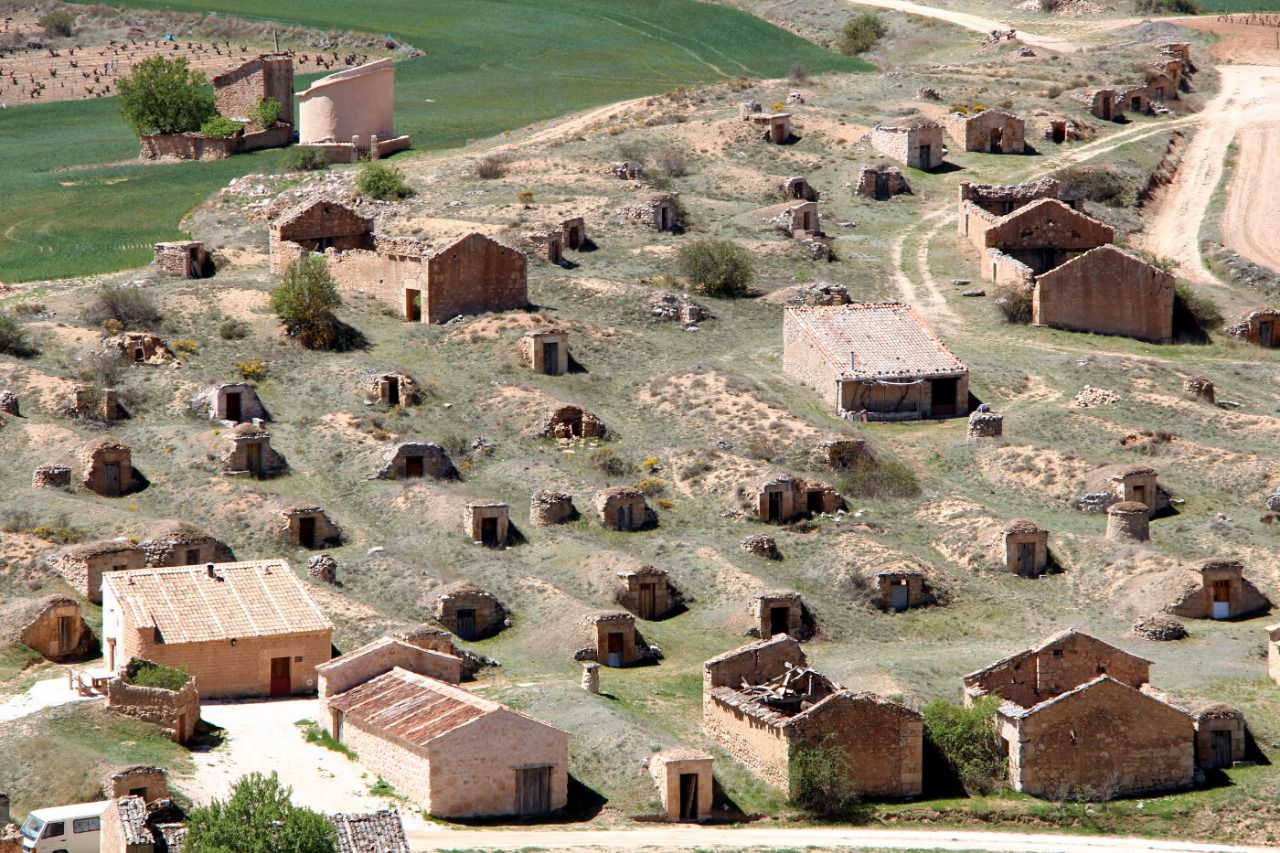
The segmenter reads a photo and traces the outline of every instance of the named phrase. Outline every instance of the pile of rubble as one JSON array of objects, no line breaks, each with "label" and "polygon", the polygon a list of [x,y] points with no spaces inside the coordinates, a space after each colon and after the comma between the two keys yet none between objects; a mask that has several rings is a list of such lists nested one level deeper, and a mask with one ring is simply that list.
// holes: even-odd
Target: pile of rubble
[{"label": "pile of rubble", "polygon": [[1071,405],[1081,408],[1085,408],[1115,404],[1121,402],[1122,398],[1118,393],[1107,389],[1097,388],[1087,385],[1081,389]]}]

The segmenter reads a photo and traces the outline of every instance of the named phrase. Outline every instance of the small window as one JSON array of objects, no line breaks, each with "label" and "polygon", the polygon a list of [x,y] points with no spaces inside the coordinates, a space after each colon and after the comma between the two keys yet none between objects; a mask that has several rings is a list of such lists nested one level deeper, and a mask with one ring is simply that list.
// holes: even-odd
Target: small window
[{"label": "small window", "polygon": [[41,837],[44,838],[51,838],[60,837],[65,835],[65,822],[51,822],[46,825]]},{"label": "small window", "polygon": [[91,817],[87,818],[82,818],[73,820],[73,833],[100,832],[100,817]]},{"label": "small window", "polygon": [[1106,669],[1105,665],[1097,665],[1097,674],[1106,674]]},{"label": "small window", "polygon": [[1053,649],[1052,656],[1056,658],[1061,658],[1063,655],[1063,650],[1059,649]]}]

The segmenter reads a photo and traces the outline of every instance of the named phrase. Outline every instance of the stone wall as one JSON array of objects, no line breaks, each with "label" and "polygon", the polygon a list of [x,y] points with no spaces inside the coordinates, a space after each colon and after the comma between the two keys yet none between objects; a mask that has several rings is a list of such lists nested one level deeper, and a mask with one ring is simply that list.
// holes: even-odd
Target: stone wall
[{"label": "stone wall", "polygon": [[[497,547],[504,546],[508,543],[510,536],[509,506],[505,503],[493,502],[480,502],[465,504],[462,521],[464,529],[473,542]],[[493,520],[495,525],[491,541],[486,541],[484,530],[484,521]]]},{"label": "stone wall", "polygon": [[19,641],[49,660],[61,661],[85,658],[96,645],[96,637],[84,619],[80,604],[73,599],[56,596],[50,596],[34,605],[23,618],[27,622],[0,626],[0,630],[14,630]]},{"label": "stone wall", "polygon": [[[986,230],[984,241],[986,248],[997,248],[1022,260],[1041,273],[1063,262],[1048,263],[1040,257],[1048,250],[1065,257],[1073,253],[1082,253],[1112,242],[1115,235],[1112,227],[1077,211],[1055,199],[1041,199],[1016,211],[1020,215],[1003,217]],[[1038,259],[1034,262],[1027,258],[1033,255]]]},{"label": "stone wall", "polygon": [[176,529],[162,531],[143,540],[141,545],[146,555],[146,566],[158,568],[214,563],[233,562],[235,558],[234,552],[223,542],[198,530],[179,525]]},{"label": "stone wall", "polygon": [[1036,281],[1032,310],[1032,323],[1070,330],[1126,336],[1151,341],[1164,341],[1172,338],[1175,277],[1113,246],[1103,246],[1071,260],[1039,276]]},{"label": "stone wall", "polygon": [[418,442],[409,442],[391,446],[385,450],[382,457],[384,463],[376,476],[380,479],[407,479],[420,467],[423,476],[439,480],[457,480],[458,472],[444,448],[434,443]]},{"label": "stone wall", "polygon": [[1027,708],[1071,690],[1104,674],[1123,684],[1136,689],[1149,681],[1150,663],[1085,634],[1072,631],[1056,641],[1034,649],[1029,654],[1017,655],[983,671],[975,678],[965,678],[966,687],[977,687],[982,693],[993,694],[1022,707]]},{"label": "stone wall", "polygon": [[[932,171],[944,162],[945,147],[944,132],[940,125],[929,122],[909,129],[877,125],[871,132],[871,143],[874,149],[883,155],[902,162],[911,167]],[[921,147],[925,145],[930,147],[927,161],[922,158]]]},{"label": "stone wall", "polygon": [[81,483],[90,490],[107,497],[117,497],[126,493],[132,488],[134,479],[130,448],[121,442],[107,437],[87,444],[79,453],[82,470]]},{"label": "stone wall", "polygon": [[167,666],[182,668],[195,677],[200,696],[205,699],[267,696],[270,692],[271,659],[283,657],[290,658],[291,694],[308,694],[316,691],[316,666],[329,660],[332,647],[331,630],[273,636],[238,638],[233,646],[228,640],[170,644],[155,642],[153,630],[141,631],[133,628],[127,609],[120,644],[116,654],[117,664],[138,657]]},{"label": "stone wall", "polygon": [[573,521],[579,517],[579,513],[574,505],[572,496],[566,493],[544,490],[539,490],[532,494],[530,500],[530,522],[534,527],[550,526]]},{"label": "stone wall", "polygon": [[[994,153],[1021,154],[1025,149],[1025,121],[1019,117],[997,110],[985,110],[975,115],[950,114],[943,121],[949,133],[965,151]],[[993,131],[999,131],[999,140],[993,143]]]},{"label": "stone wall", "polygon": [[200,718],[200,698],[195,679],[190,679],[182,689],[177,691],[128,684],[119,676],[108,681],[107,694],[107,706],[118,713],[141,719],[160,726],[165,734],[179,743],[184,743],[194,736],[196,726]]},{"label": "stone wall", "polygon": [[[651,566],[646,566],[637,571],[619,573],[618,580],[619,584],[615,599],[619,605],[643,619],[656,619],[666,614],[672,607],[671,592],[667,572]],[[650,588],[651,592],[642,593],[642,588]]]},{"label": "stone wall", "polygon": [[886,165],[878,166],[863,166],[860,170],[857,178],[854,183],[854,194],[877,200],[886,200],[897,194],[911,194],[910,186],[899,168]]},{"label": "stone wall", "polygon": [[604,666],[609,666],[610,635],[621,635],[620,665],[624,667],[636,662],[642,657],[640,645],[637,641],[634,616],[629,613],[608,613],[587,617],[584,621],[588,641],[593,644],[589,658]]},{"label": "stone wall", "polygon": [[854,413],[869,421],[885,421],[935,418],[932,384],[940,379],[951,378],[956,379],[952,418],[968,415],[969,378],[967,372],[950,377],[930,377],[911,384],[882,384],[870,381],[851,380],[839,382],[839,406],[843,413]]},{"label": "stone wall", "polygon": [[[1195,739],[1195,761],[1198,766],[1207,769],[1230,768],[1236,762],[1244,761],[1247,757],[1248,727],[1243,713],[1229,706],[1218,704],[1197,712],[1194,717]],[[1226,733],[1230,740],[1230,754],[1224,762],[1215,755],[1215,738],[1224,736],[1216,733]]]},{"label": "stone wall", "polygon": [[[359,720],[347,718],[343,720],[341,742],[355,752],[361,765],[393,786],[399,794],[426,810],[430,811],[430,764],[422,748],[398,741]],[[324,724],[331,728],[333,722],[329,720]]]},{"label": "stone wall", "polygon": [[871,694],[840,691],[793,720],[790,737],[792,750],[811,748],[835,748],[843,752],[854,790],[861,796],[898,798],[918,796],[922,791],[923,719],[921,715],[903,705]]},{"label": "stone wall", "polygon": [[754,635],[765,640],[774,636],[773,625],[773,610],[786,608],[786,635],[798,639],[805,639],[806,629],[804,623],[804,606],[802,598],[798,593],[767,593],[754,596],[750,604],[750,610]]},{"label": "stone wall", "polygon": [[885,611],[895,610],[892,595],[893,586],[907,586],[906,609],[937,603],[936,597],[926,582],[925,576],[920,572],[877,572],[874,578],[877,594],[875,604]]},{"label": "stone wall", "polygon": [[527,307],[526,258],[523,253],[474,232],[428,259],[428,288],[423,297],[423,317],[429,323],[444,323],[460,315],[515,310]]},{"label": "stone wall", "polygon": [[280,120],[291,125],[293,118],[293,69],[292,58],[286,54],[263,54],[234,69],[218,75],[213,78],[216,109],[219,114],[246,123],[254,116],[258,103],[267,98],[273,98],[281,104]]},{"label": "stone wall", "polygon": [[792,638],[786,637],[752,643],[705,662],[703,671],[704,703],[709,700],[709,691],[716,687],[739,688],[744,681],[749,684],[762,683],[784,672],[788,666],[804,668],[807,664],[807,659],[799,642]]},{"label": "stone wall", "polygon": [[686,750],[666,750],[653,755],[649,763],[650,773],[654,780],[664,814],[671,820],[680,820],[682,811],[681,794],[681,775],[693,775],[697,776],[697,795],[692,819],[699,820],[709,816],[713,807],[714,780],[713,775],[714,758],[710,754]]},{"label": "stone wall", "polygon": [[1128,543],[1149,541],[1149,531],[1150,511],[1146,504],[1129,501],[1121,501],[1112,504],[1107,510],[1106,538],[1111,541]]},{"label": "stone wall", "polygon": [[208,254],[204,249],[202,243],[193,241],[183,241],[179,242],[162,242],[154,244],[154,266],[168,275],[178,277],[196,279],[206,277],[206,267],[211,267]]},{"label": "stone wall", "polygon": [[997,285],[1019,291],[1034,294],[1036,277],[1033,269],[1021,261],[996,249],[983,250],[985,262],[981,264],[982,276]]},{"label": "stone wall", "polygon": [[790,745],[781,728],[769,724],[715,697],[708,697],[704,692],[703,713],[703,730],[708,737],[719,745],[750,772],[768,784],[786,790],[789,786]]},{"label": "stone wall", "polygon": [[[367,682],[397,667],[421,675],[450,684],[458,684],[461,680],[462,659],[453,655],[417,646],[401,640],[382,638],[325,663],[317,667],[318,693],[322,707],[332,698],[356,686]],[[321,725],[332,732],[330,714],[322,714]]]},{"label": "stone wall", "polygon": [[52,558],[51,563],[54,569],[76,592],[95,604],[100,604],[102,600],[102,576],[103,572],[145,568],[145,555],[141,547],[128,542],[111,543],[106,542],[93,545],[73,547]]},{"label": "stone wall", "polygon": [[784,310],[783,325],[783,374],[817,391],[835,409],[840,409],[841,401],[836,370],[797,322],[791,312]]},{"label": "stone wall", "polygon": [[[536,373],[551,375],[563,375],[569,371],[569,362],[568,333],[560,330],[545,330],[526,334],[520,340],[519,346],[522,362]],[[555,364],[547,364],[545,360],[545,344],[557,344]]]},{"label": "stone wall", "polygon": [[147,160],[171,159],[188,160],[216,160],[227,159],[235,153],[238,142],[235,137],[209,138],[197,133],[183,133],[141,136],[139,158]]},{"label": "stone wall", "polygon": [[[438,622],[465,640],[481,639],[501,631],[508,624],[506,610],[500,601],[492,594],[467,584],[442,591],[436,598],[434,615]],[[468,636],[462,636],[459,621],[459,610],[471,610],[472,627]]]},{"label": "stone wall", "polygon": [[269,432],[250,424],[242,424],[218,436],[218,446],[219,462],[225,474],[247,474],[257,479],[281,475],[289,469],[284,456],[271,447]]},{"label": "stone wall", "polygon": [[649,508],[642,492],[630,487],[621,486],[609,488],[597,495],[595,502],[595,512],[602,526],[611,530],[633,531],[645,529],[656,525],[657,521],[656,513]]},{"label": "stone wall", "polygon": [[[203,389],[192,397],[190,408],[201,416],[213,420],[230,420],[236,423],[249,422],[255,419],[267,419],[268,415],[257,394],[255,386],[246,382],[233,382],[229,383],[218,383]],[[228,412],[228,396],[234,399],[238,395],[239,417],[232,418],[234,411]]]}]

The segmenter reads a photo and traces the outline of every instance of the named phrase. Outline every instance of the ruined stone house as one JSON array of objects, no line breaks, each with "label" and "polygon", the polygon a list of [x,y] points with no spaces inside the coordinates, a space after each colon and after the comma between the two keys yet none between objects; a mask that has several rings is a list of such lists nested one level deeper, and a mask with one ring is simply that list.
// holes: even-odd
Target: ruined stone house
[{"label": "ruined stone house", "polygon": [[748,114],[742,117],[760,131],[761,138],[767,142],[775,144],[783,144],[791,140],[792,136],[791,119],[791,113],[765,113],[761,112]]},{"label": "ruined stone house", "polygon": [[588,615],[582,621],[582,632],[588,645],[578,650],[573,657],[577,660],[594,661],[599,664],[613,668],[626,667],[652,659],[652,651],[636,630],[634,614],[628,612],[613,611]]},{"label": "ruined stone house", "polygon": [[1225,331],[1233,338],[1265,348],[1280,347],[1280,310],[1267,307],[1260,307],[1252,310],[1242,317],[1238,322],[1227,327]]},{"label": "ruined stone house", "polygon": [[1115,121],[1123,118],[1123,106],[1119,99],[1117,91],[1113,88],[1103,87],[1071,91],[1068,96],[1082,106],[1095,117],[1105,121]]},{"label": "ruined stone house", "polygon": [[395,371],[384,373],[370,372],[365,375],[363,381],[366,400],[391,408],[414,406],[418,401],[417,382],[406,373]]},{"label": "ruined stone house", "polygon": [[815,628],[814,620],[807,608],[801,595],[795,592],[773,591],[754,595],[748,605],[750,621],[747,634],[764,640],[781,634],[803,641],[811,637]]},{"label": "ruined stone house", "polygon": [[1150,105],[1170,100],[1180,100],[1180,94],[1179,75],[1158,66],[1148,70],[1146,82],[1143,86]]},{"label": "ruined stone house", "polygon": [[1090,139],[1094,134],[1094,129],[1082,121],[1064,116],[1049,116],[1036,120],[1034,126],[1036,134],[1043,139],[1059,144]]},{"label": "ruined stone house", "polygon": [[264,53],[212,78],[217,114],[244,123],[254,123],[258,105],[264,100],[273,99],[280,104],[279,122],[293,126],[293,81],[294,73],[292,57],[286,53]]},{"label": "ruined stone house", "polygon": [[946,153],[943,127],[930,119],[915,117],[877,125],[872,130],[870,135],[872,147],[882,155],[905,164],[910,167],[930,171],[942,165]]},{"label": "ruined stone house", "polygon": [[173,357],[166,343],[158,336],[150,333],[136,332],[126,332],[106,339],[104,347],[117,349],[130,364],[161,365]]},{"label": "ruined stone house", "polygon": [[997,109],[987,109],[975,114],[950,113],[943,121],[948,133],[964,151],[1000,154],[1021,154],[1026,150],[1025,121],[1020,117]]},{"label": "ruined stone house", "polygon": [[81,604],[68,596],[50,595],[37,599],[19,599],[0,609],[0,647],[21,643],[49,661],[64,662],[89,659],[97,654],[97,637],[83,618]]},{"label": "ruined stone house", "polygon": [[648,193],[624,206],[622,213],[624,218],[636,224],[658,231],[675,231],[679,224],[679,215],[675,196],[669,193]]},{"label": "ruined stone house", "polygon": [[568,343],[568,332],[562,329],[547,328],[530,331],[520,338],[519,349],[523,363],[536,373],[557,376],[568,372],[570,359]]},{"label": "ruined stone house", "polygon": [[156,568],[202,565],[212,562],[217,563],[235,562],[234,552],[228,545],[205,532],[185,522],[167,522],[157,526],[141,540],[140,545],[145,555],[147,567]]},{"label": "ruined stone house", "polygon": [[1041,198],[1000,217],[983,216],[980,208],[969,206],[962,210],[963,232],[978,250],[981,257],[980,266],[983,277],[993,282],[1026,285],[1039,276],[1086,252],[1112,242],[1115,229],[1053,198]]},{"label": "ruined stone house", "polygon": [[438,444],[423,442],[406,442],[388,446],[382,453],[383,464],[376,475],[377,479],[420,479],[426,477],[438,480],[456,480],[459,475],[446,450]]},{"label": "ruined stone house", "polygon": [[536,255],[550,263],[558,266],[564,263],[563,253],[565,249],[563,231],[559,228],[547,228],[541,230],[530,232],[525,235],[525,241],[534,248]]},{"label": "ruined stone house", "polygon": [[446,586],[436,593],[434,614],[436,620],[461,639],[467,641],[479,640],[493,635],[511,625],[506,608],[496,596],[468,582],[460,581]]},{"label": "ruined stone house", "polygon": [[607,529],[621,531],[634,531],[647,529],[657,525],[657,515],[648,505],[642,492],[630,486],[616,486],[605,489],[596,496],[594,504],[595,513],[602,526]]},{"label": "ruined stone house", "polygon": [[883,611],[896,613],[919,607],[941,603],[939,597],[925,572],[919,569],[902,566],[875,571],[872,575],[870,585],[871,603]]},{"label": "ruined stone house", "polygon": [[510,541],[513,527],[510,523],[508,503],[494,501],[468,502],[464,508],[462,522],[465,531],[475,544],[493,548],[506,547]]},{"label": "ruined stone house", "polygon": [[1125,112],[1140,115],[1146,115],[1152,113],[1151,91],[1146,84],[1135,84],[1116,88],[1115,101],[1119,109]]},{"label": "ruined stone house", "polygon": [[299,145],[321,147],[331,162],[355,162],[361,154],[375,160],[411,146],[408,135],[396,135],[394,128],[394,64],[389,58],[382,58],[320,78],[297,95],[299,107]]},{"label": "ruined stone house", "polygon": [[585,221],[583,217],[578,216],[564,219],[561,223],[560,227],[564,249],[578,251],[587,247],[589,240],[585,226]]},{"label": "ruined stone house", "polygon": [[130,447],[119,440],[109,437],[103,437],[85,444],[78,453],[81,469],[81,482],[83,486],[104,497],[119,497],[136,488],[140,480],[133,468]]},{"label": "ruined stone house", "polygon": [[187,831],[183,812],[166,797],[149,800],[143,795],[132,794],[109,799],[104,803],[99,822],[100,832],[98,849],[103,853],[180,853]]},{"label": "ruined stone house", "polygon": [[607,427],[596,415],[575,405],[561,405],[548,410],[533,432],[540,436],[565,440],[587,438],[603,438],[607,433]]},{"label": "ruined stone house", "polygon": [[699,821],[710,817],[712,812],[714,783],[713,772],[714,758],[711,754],[695,750],[681,749],[665,749],[653,754],[649,760],[648,768],[657,788],[659,801],[664,815],[671,821]]},{"label": "ruined stone house", "polygon": [[800,202],[790,202],[766,208],[762,211],[765,221],[772,227],[798,239],[821,235],[821,218],[816,202],[802,201]]},{"label": "ruined stone house", "polygon": [[342,532],[339,526],[335,524],[322,507],[311,505],[294,505],[281,509],[279,517],[278,532],[286,541],[306,549],[317,549],[329,545],[341,544]]},{"label": "ruined stone house", "polygon": [[793,176],[783,180],[778,187],[785,198],[817,203],[821,194],[802,176]]},{"label": "ruined stone house", "polygon": [[1136,690],[1150,681],[1151,662],[1075,629],[1067,629],[1051,636],[1041,643],[1005,658],[964,677],[966,705],[979,697],[991,694],[1026,708],[1050,699],[1104,674]]},{"label": "ruined stone house", "polygon": [[70,466],[54,465],[40,465],[33,471],[32,488],[70,488],[72,479],[72,470]]},{"label": "ruined stone house", "polygon": [[1037,578],[1049,569],[1048,532],[1028,519],[1016,519],[1003,526],[1000,531],[1001,548],[1004,566],[1008,571],[1022,577]]},{"label": "ruined stone house", "polygon": [[910,186],[899,168],[886,164],[879,164],[875,166],[862,166],[854,185],[854,194],[883,202],[898,194],[911,194]]},{"label": "ruined stone house", "polygon": [[346,813],[326,814],[326,818],[337,830],[337,853],[411,853],[400,815],[396,810],[385,810],[363,814]]},{"label": "ruined stone house", "polygon": [[1270,610],[1271,602],[1250,580],[1244,577],[1244,565],[1241,561],[1226,559],[1205,560],[1196,568],[1185,571],[1179,579],[1175,598],[1164,608],[1173,615],[1188,618],[1223,620],[1259,615]]},{"label": "ruined stone house", "polygon": [[755,515],[758,520],[770,523],[783,524],[798,518],[805,518],[821,514],[832,514],[842,507],[844,501],[831,485],[808,479],[783,475],[770,478],[756,490]]},{"label": "ruined stone house", "polygon": [[103,577],[103,631],[107,669],[117,670],[136,657],[185,670],[196,678],[202,698],[301,695],[315,691],[316,666],[329,660],[332,643],[332,625],[289,566],[283,559],[113,572]]},{"label": "ruined stone house", "polygon": [[372,219],[360,215],[354,210],[337,202],[320,199],[301,202],[272,220],[269,229],[270,266],[273,272],[283,275],[291,262],[309,252],[322,254],[331,249],[339,253],[357,249],[370,250],[374,249],[374,227]]},{"label": "ruined stone house", "polygon": [[1077,501],[1078,508],[1088,512],[1105,512],[1112,504],[1124,501],[1145,504],[1152,515],[1161,512],[1169,507],[1169,494],[1159,485],[1157,472],[1149,466],[1141,464],[1118,464],[1100,467],[1086,476],[1084,493]]},{"label": "ruined stone house", "polygon": [[195,679],[189,676],[179,689],[171,690],[167,688],[146,686],[134,683],[144,661],[131,660],[125,666],[122,672],[107,683],[106,703],[114,712],[144,720],[158,726],[164,734],[178,743],[186,743],[194,737],[200,718],[200,698]]},{"label": "ruined stone house", "polygon": [[1057,179],[1045,177],[1015,185],[1000,185],[978,184],[967,181],[960,182],[958,194],[959,216],[959,233],[966,237],[972,232],[985,232],[995,220],[1041,199],[1060,199],[1061,185]]},{"label": "ruined stone house", "polygon": [[133,765],[108,771],[103,780],[102,792],[107,798],[115,799],[127,796],[138,796],[148,803],[169,797],[168,774],[163,768],[144,765]]},{"label": "ruined stone house", "polygon": [[825,395],[840,416],[874,420],[906,420],[963,416],[969,413],[968,369],[929,328],[911,307],[897,301],[814,307],[789,307],[784,310],[783,335],[783,373]]},{"label": "ruined stone house", "polygon": [[703,664],[703,727],[706,734],[755,775],[771,785],[787,790],[792,786],[791,765],[800,751],[819,748],[837,751],[858,796],[866,798],[897,798],[918,796],[922,791],[923,723],[920,714],[900,704],[869,693],[850,691],[810,668],[799,642],[789,637],[775,637],[734,649]]},{"label": "ruined stone house", "polygon": [[214,272],[214,265],[210,256],[200,241],[178,241],[176,242],[159,242],[154,244],[154,266],[169,276],[191,279],[209,278]]},{"label": "ruined stone house", "polygon": [[1157,342],[1170,340],[1173,335],[1175,277],[1129,253],[1109,244],[1095,248],[1035,277],[1032,298],[1032,323],[1062,329],[1123,336]]},{"label": "ruined stone house", "polygon": [[547,490],[538,490],[531,494],[530,503],[530,523],[536,527],[552,526],[576,520],[580,515],[574,504],[572,495],[562,492]]},{"label": "ruined stone house", "polygon": [[260,425],[251,422],[240,424],[215,436],[214,456],[221,471],[229,475],[244,475],[259,479],[274,477],[285,473],[289,470],[285,458],[271,447],[269,432]]},{"label": "ruined stone house", "polygon": [[255,386],[246,382],[215,383],[203,389],[191,398],[191,407],[193,411],[211,420],[224,421],[234,424],[269,419],[269,415],[257,394]]},{"label": "ruined stone house", "polygon": [[667,571],[651,565],[644,565],[636,568],[616,572],[617,583],[615,599],[618,604],[641,619],[656,620],[666,616],[675,604],[675,599]]},{"label": "ruined stone house", "polygon": [[145,553],[140,545],[124,539],[74,544],[61,549],[50,558],[49,564],[77,594],[96,604],[101,604],[101,581],[105,572],[144,568],[145,564]]}]

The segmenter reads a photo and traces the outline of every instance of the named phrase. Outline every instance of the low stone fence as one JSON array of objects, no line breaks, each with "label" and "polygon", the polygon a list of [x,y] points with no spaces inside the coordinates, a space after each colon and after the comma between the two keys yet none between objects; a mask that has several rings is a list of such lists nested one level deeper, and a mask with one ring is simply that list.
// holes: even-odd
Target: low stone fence
[{"label": "low stone fence", "polygon": [[200,717],[200,702],[195,680],[189,679],[182,689],[176,692],[161,688],[132,685],[117,677],[109,681],[107,687],[107,705],[118,713],[144,720],[161,726],[165,733],[179,743],[187,742],[194,734],[196,725]]}]

